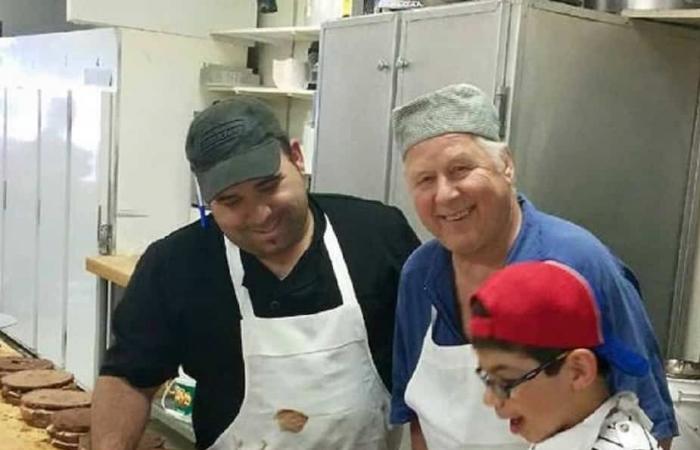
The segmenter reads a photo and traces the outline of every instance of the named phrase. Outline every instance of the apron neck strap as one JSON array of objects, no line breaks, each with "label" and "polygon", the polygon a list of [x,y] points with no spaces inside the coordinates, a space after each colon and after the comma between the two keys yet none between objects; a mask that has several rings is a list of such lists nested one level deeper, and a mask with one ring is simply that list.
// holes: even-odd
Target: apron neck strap
[{"label": "apron neck strap", "polygon": [[328,252],[329,256],[342,298],[343,304],[357,304],[357,300],[352,281],[338,239],[328,218],[324,216],[326,223],[326,229],[324,235],[324,243]]},{"label": "apron neck strap", "polygon": [[[328,217],[324,215],[326,226],[323,238],[326,249],[328,253],[337,282],[340,293],[342,298],[343,304],[357,304],[357,300],[352,282],[339,242]],[[234,289],[242,317],[246,318],[254,316],[252,304],[248,290],[243,284],[244,270],[240,253],[240,249],[227,238],[224,235],[224,239],[229,269]]]}]

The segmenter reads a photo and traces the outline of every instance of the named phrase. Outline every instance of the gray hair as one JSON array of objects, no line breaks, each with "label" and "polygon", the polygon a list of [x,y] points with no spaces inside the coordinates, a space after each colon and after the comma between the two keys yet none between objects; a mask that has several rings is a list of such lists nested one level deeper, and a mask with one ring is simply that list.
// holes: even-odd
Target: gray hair
[{"label": "gray hair", "polygon": [[504,142],[491,140],[475,134],[474,138],[475,142],[491,156],[491,157],[498,162],[502,161],[501,157],[508,149],[508,144]]},{"label": "gray hair", "polygon": [[[474,140],[481,148],[485,150],[488,155],[494,160],[499,167],[503,167],[503,160],[501,157],[507,152],[509,148],[507,143],[500,141],[496,141],[485,138],[481,136],[474,136]],[[513,180],[512,191],[516,192],[515,182]]]}]

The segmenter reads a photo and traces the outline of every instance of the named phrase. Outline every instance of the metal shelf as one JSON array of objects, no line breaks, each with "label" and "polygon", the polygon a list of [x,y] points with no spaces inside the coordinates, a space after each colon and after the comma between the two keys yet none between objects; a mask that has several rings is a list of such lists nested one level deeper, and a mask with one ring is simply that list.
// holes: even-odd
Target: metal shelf
[{"label": "metal shelf", "polygon": [[319,39],[320,27],[312,26],[306,27],[284,27],[252,28],[215,31],[210,34],[215,38],[240,41],[245,45],[251,46],[258,42],[273,45],[279,45],[293,41],[302,42],[314,41]]},{"label": "metal shelf", "polygon": [[295,90],[288,90],[271,87],[256,86],[234,87],[224,86],[208,85],[207,88],[210,92],[225,92],[243,95],[250,95],[264,97],[283,97],[307,100],[312,100],[315,90],[305,90],[301,89]]},{"label": "metal shelf", "polygon": [[657,21],[700,27],[700,9],[677,9],[655,10],[638,10],[626,9],[621,12],[622,16],[633,19],[644,19]]}]

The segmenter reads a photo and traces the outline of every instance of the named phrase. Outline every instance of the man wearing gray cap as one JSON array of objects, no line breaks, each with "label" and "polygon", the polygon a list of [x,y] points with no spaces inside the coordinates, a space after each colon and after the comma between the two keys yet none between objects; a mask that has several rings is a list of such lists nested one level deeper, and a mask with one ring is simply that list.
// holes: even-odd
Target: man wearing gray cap
[{"label": "man wearing gray cap", "polygon": [[197,116],[190,126],[186,146],[187,156],[211,215],[152,244],[142,257],[115,313],[113,326],[116,342],[109,350],[95,390],[93,413],[93,449],[133,449],[147,417],[149,401],[156,387],[177,374],[178,366],[197,381],[192,419],[199,449],[225,450],[242,449],[294,450],[313,449],[381,450],[397,448],[399,437],[388,421],[393,323],[399,273],[403,262],[419,243],[400,210],[375,202],[338,195],[306,193],[304,163],[299,141],[290,141],[269,108],[254,98],[236,97],[213,105]]},{"label": "man wearing gray cap", "polygon": [[[527,444],[511,433],[529,426],[528,418],[504,407],[498,410],[499,419],[481,403],[485,388],[475,373],[477,360],[461,325],[469,319],[469,300],[481,282],[497,269],[515,262],[533,260],[554,260],[573,268],[584,276],[592,287],[601,311],[604,339],[616,335],[630,348],[650,361],[651,370],[643,378],[633,378],[611,366],[608,381],[612,393],[627,390],[636,393],[644,410],[654,423],[653,434],[668,447],[677,429],[657,342],[642,303],[638,283],[631,271],[589,232],[574,224],[539,211],[522,195],[515,191],[515,169],[507,145],[500,142],[498,114],[490,101],[477,87],[461,84],[446,87],[416,99],[392,112],[395,140],[403,156],[406,182],[420,220],[436,239],[423,244],[409,258],[402,271],[397,309],[391,420],[396,424],[411,422],[412,449],[450,450],[455,449],[525,449]],[[513,397],[528,386],[521,378],[526,374],[505,370],[500,381],[515,386],[510,392]]]}]

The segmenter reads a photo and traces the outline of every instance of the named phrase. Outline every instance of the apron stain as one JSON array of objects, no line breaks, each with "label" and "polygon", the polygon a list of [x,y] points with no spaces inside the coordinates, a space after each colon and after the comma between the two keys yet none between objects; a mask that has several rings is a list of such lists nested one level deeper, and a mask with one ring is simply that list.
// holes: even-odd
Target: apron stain
[{"label": "apron stain", "polygon": [[281,431],[285,431],[294,433],[298,433],[302,431],[305,425],[308,420],[308,416],[307,416],[301,412],[289,409],[283,409],[276,412],[275,418]]}]

